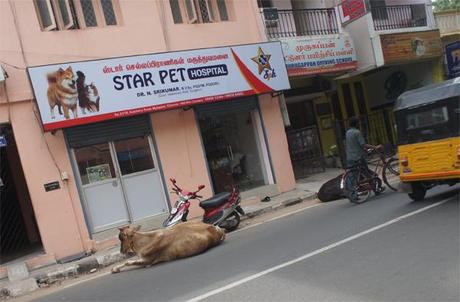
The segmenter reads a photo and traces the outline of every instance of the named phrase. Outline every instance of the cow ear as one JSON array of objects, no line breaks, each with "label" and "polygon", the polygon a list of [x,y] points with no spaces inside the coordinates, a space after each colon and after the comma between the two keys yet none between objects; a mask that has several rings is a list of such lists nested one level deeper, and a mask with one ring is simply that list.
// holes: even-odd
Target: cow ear
[{"label": "cow ear", "polygon": [[120,229],[118,230],[122,232],[128,228],[128,226],[125,226],[117,228]]},{"label": "cow ear", "polygon": [[59,68],[57,72],[59,74],[63,74],[64,72],[65,71],[61,68]]},{"label": "cow ear", "polygon": [[65,70],[68,71],[72,72],[72,67],[70,66]]}]

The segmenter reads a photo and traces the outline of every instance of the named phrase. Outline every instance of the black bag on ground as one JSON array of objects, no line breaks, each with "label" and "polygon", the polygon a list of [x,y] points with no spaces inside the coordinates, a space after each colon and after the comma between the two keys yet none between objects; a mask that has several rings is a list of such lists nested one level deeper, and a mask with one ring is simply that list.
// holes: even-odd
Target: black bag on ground
[{"label": "black bag on ground", "polygon": [[343,191],[340,187],[341,177],[342,179],[342,174],[326,182],[321,186],[319,192],[318,190],[317,196],[320,201],[325,202],[336,200],[345,197],[345,195]]}]

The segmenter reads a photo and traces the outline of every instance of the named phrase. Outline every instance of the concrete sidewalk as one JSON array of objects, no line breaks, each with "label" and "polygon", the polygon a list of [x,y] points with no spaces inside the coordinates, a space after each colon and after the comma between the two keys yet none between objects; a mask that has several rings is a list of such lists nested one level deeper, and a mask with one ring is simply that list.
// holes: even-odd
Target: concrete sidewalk
[{"label": "concrete sidewalk", "polygon": [[[92,273],[98,270],[124,260],[126,257],[119,252],[119,246],[114,247],[99,251],[89,256],[76,261],[63,264],[55,264],[28,272],[24,262],[12,265],[12,272],[9,271],[9,279],[0,280],[0,299],[5,299],[9,297],[15,297],[29,293],[42,287],[47,287],[54,283],[67,278],[75,278],[83,274]],[[327,169],[325,172],[312,175],[304,179],[298,180],[296,189],[272,197],[268,200],[263,200],[246,205],[242,202],[242,207],[246,214],[240,219],[243,221],[257,216],[272,211],[305,201],[320,202],[316,200],[316,194],[323,183],[328,180],[333,178],[342,173],[342,169]]]}]

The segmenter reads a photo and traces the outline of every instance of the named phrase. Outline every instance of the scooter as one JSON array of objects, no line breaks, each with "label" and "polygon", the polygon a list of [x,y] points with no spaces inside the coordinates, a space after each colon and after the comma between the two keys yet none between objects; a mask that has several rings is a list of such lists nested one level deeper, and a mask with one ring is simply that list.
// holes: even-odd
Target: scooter
[{"label": "scooter", "polygon": [[[200,207],[204,210],[204,213],[202,221],[205,223],[216,225],[225,229],[229,232],[235,230],[238,226],[240,222],[240,215],[244,215],[244,210],[240,207],[241,198],[237,188],[233,187],[231,192],[223,192],[199,203]],[[196,191],[189,192],[180,188],[175,179],[171,178],[170,180],[173,185],[172,191],[178,196],[178,199],[173,207],[169,216],[163,223],[163,227],[168,227],[176,224],[182,221],[187,221],[187,217],[189,212],[190,200],[204,198],[197,193],[206,187],[204,185],[200,185]]]}]

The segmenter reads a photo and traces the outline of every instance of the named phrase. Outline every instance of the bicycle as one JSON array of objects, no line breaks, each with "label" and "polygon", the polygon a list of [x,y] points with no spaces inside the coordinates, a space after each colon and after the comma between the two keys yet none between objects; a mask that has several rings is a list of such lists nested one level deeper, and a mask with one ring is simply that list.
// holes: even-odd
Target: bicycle
[{"label": "bicycle", "polygon": [[391,189],[395,191],[397,190],[396,186],[389,181],[390,175],[399,176],[399,163],[397,158],[393,157],[387,159],[383,152],[379,150],[372,150],[368,153],[376,152],[379,158],[374,170],[368,169],[364,158],[358,161],[355,166],[348,169],[347,170],[342,177],[341,183],[341,187],[345,192],[348,199],[354,203],[362,203],[368,200],[372,191],[378,196],[381,192],[382,182],[377,172],[380,167],[382,168],[382,178],[384,183]]}]

